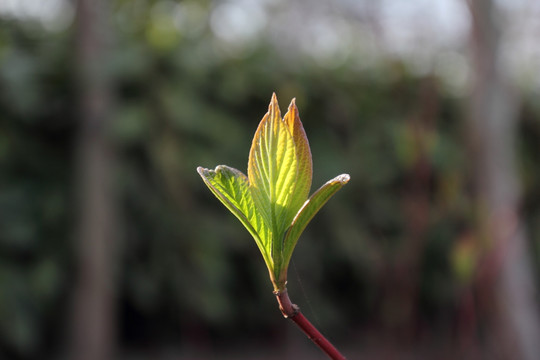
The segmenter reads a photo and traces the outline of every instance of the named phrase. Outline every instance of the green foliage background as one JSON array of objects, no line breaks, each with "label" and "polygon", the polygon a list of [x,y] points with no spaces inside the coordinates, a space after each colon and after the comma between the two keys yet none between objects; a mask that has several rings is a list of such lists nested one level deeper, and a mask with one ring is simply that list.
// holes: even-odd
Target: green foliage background
[{"label": "green foliage background", "polygon": [[[389,60],[359,71],[348,63],[326,69],[313,61],[285,58],[263,40],[242,56],[225,57],[212,51],[213,36],[208,28],[190,37],[142,14],[129,14],[121,0],[113,3],[116,18],[129,18],[124,27],[116,24],[111,70],[116,103],[110,133],[117,148],[116,186],[120,217],[116,282],[120,344],[124,347],[173,345],[181,349],[204,348],[219,349],[222,344],[266,343],[262,336],[280,340],[283,325],[261,255],[247,232],[210,194],[195,171],[197,166],[212,167],[223,162],[245,172],[252,137],[274,90],[283,108],[295,96],[312,150],[314,166],[313,191],[336,174],[348,172],[352,179],[311,222],[295,250],[288,288],[293,299],[337,342],[353,346],[362,333],[392,330],[411,323],[399,305],[400,299],[394,285],[412,282],[414,291],[413,326],[442,339],[454,329],[463,286],[469,283],[476,263],[475,251],[456,251],[472,227],[475,209],[470,194],[471,168],[466,153],[466,97],[451,95],[434,75],[414,76],[399,61]],[[77,125],[72,28],[53,33],[37,32],[32,24],[4,19],[0,21],[0,351],[15,358],[38,359],[61,350],[68,323],[74,264],[74,210],[77,199],[74,176]],[[520,110],[519,160],[524,189],[522,213],[538,259],[540,233],[540,109],[534,94],[523,94]],[[425,223],[419,235],[408,227],[417,214]],[[428,210],[414,210],[417,201],[427,201]],[[428,101],[436,104],[431,116],[425,114]],[[419,125],[414,119],[428,117],[428,125]],[[419,172],[424,174],[419,187],[415,181]]]}]

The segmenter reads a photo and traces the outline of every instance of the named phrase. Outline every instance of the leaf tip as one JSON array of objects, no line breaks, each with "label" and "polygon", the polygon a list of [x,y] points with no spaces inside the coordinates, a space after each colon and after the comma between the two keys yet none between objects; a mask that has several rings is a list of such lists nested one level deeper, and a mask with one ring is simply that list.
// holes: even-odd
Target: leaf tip
[{"label": "leaf tip", "polygon": [[344,185],[348,183],[350,179],[350,175],[348,174],[341,174],[332,179],[327,182],[327,184],[334,184],[339,183],[342,185]]},{"label": "leaf tip", "polygon": [[278,101],[277,103],[277,97],[275,92],[272,93],[271,101],[270,105],[272,106],[273,104],[277,105]]},{"label": "leaf tip", "polygon": [[[281,115],[277,98],[275,91],[274,93],[273,91],[271,100],[268,109],[268,111],[263,118],[259,126],[264,123],[267,119],[271,121],[281,120]],[[257,132],[260,129],[258,128]]]},{"label": "leaf tip", "polygon": [[344,184],[348,183],[350,179],[350,175],[348,174],[342,174],[338,176],[337,176],[334,180],[339,182],[343,184]]},{"label": "leaf tip", "polygon": [[298,109],[296,103],[296,98],[293,98],[290,103],[288,109],[289,113],[291,110],[293,115],[294,113],[294,117],[298,117]]}]

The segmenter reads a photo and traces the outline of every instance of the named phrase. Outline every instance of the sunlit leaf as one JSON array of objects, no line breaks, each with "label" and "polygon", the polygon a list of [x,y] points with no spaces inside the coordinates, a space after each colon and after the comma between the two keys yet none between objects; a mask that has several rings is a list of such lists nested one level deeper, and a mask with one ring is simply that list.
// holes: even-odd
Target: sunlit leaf
[{"label": "sunlit leaf", "polygon": [[255,240],[267,264],[272,264],[270,253],[270,238],[260,236],[265,233],[264,224],[256,209],[249,191],[249,186],[247,177],[239,170],[223,165],[219,165],[214,170],[198,167],[197,170],[210,190],[241,222],[246,228]]},{"label": "sunlit leaf", "polygon": [[337,190],[349,181],[349,175],[343,174],[331,180],[318,190],[307,200],[312,180],[312,158],[307,137],[299,117],[294,98],[282,119],[276,95],[273,94],[268,111],[264,116],[256,131],[249,154],[248,167],[248,177],[238,170],[222,165],[213,170],[198,167],[198,172],[213,193],[242,223],[254,238],[265,260],[275,291],[281,291],[285,288],[287,280],[287,269],[292,253],[300,235],[312,218]]},{"label": "sunlit leaf", "polygon": [[[248,163],[248,175],[251,193],[256,207],[260,212],[267,226],[271,229],[273,240],[281,238],[291,223],[295,214],[291,210],[290,205],[292,201],[295,188],[295,183],[298,172],[298,164],[294,141],[288,126],[282,119],[275,94],[274,94],[267,113],[263,118],[257,130],[253,140]],[[281,241],[273,241],[272,257],[276,260],[281,252]]]},{"label": "sunlit leaf", "polygon": [[342,174],[331,180],[326,183],[314,193],[299,211],[285,237],[284,244],[284,264],[288,264],[295,246],[298,241],[299,237],[311,220],[327,201],[350,180],[350,176],[347,174]]},{"label": "sunlit leaf", "polygon": [[304,203],[308,197],[311,186],[312,178],[312,157],[307,137],[299,116],[297,107],[294,99],[293,99],[283,119],[285,123],[286,123],[293,138],[297,160],[297,173],[295,181],[295,187],[292,200],[291,201],[291,212],[296,213]]}]

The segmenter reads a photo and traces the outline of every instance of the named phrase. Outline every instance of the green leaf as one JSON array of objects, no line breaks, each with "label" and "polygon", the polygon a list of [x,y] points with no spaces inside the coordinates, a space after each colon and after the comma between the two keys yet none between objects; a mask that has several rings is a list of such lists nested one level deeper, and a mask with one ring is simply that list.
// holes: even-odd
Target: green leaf
[{"label": "green leaf", "polygon": [[[283,255],[284,260],[283,264],[288,264],[292,255],[294,249],[302,232],[303,232],[307,225],[316,214],[329,199],[350,180],[350,176],[347,174],[342,174],[327,182],[310,197],[299,211],[294,219],[292,224],[285,235]],[[281,270],[286,272],[286,268]]]},{"label": "green leaf", "polygon": [[295,188],[295,183],[298,172],[298,161],[293,137],[286,123],[282,120],[278,104],[274,93],[268,111],[261,121],[255,134],[250,152],[248,166],[248,175],[251,192],[255,206],[261,214],[267,226],[271,230],[272,244],[272,258],[279,268],[282,251],[282,241],[284,233],[290,225],[295,214],[291,209],[291,204]]},{"label": "green leaf", "polygon": [[291,213],[296,214],[302,205],[303,205],[308,197],[311,186],[312,178],[312,158],[308,140],[304,129],[300,120],[297,107],[294,99],[293,99],[283,120],[287,125],[291,134],[292,134],[298,163],[298,169],[295,181],[295,187],[290,206]]},{"label": "green leaf", "polygon": [[224,165],[219,165],[214,170],[198,167],[197,170],[208,187],[211,191],[241,222],[253,237],[263,256],[266,263],[269,268],[273,268],[273,263],[271,257],[271,242],[269,236],[260,236],[267,233],[263,220],[257,212],[250,193],[248,179],[245,174],[238,170]]},{"label": "green leaf", "polygon": [[326,183],[307,200],[312,182],[312,157],[308,141],[298,113],[294,98],[282,119],[276,96],[273,93],[268,111],[261,121],[254,136],[248,159],[248,177],[238,170],[222,165],[211,170],[200,167],[197,170],[214,195],[238,218],[254,238],[262,254],[268,268],[275,291],[285,290],[287,279],[287,268],[298,239],[308,223],[333,194],[349,181],[349,175],[343,174]]}]

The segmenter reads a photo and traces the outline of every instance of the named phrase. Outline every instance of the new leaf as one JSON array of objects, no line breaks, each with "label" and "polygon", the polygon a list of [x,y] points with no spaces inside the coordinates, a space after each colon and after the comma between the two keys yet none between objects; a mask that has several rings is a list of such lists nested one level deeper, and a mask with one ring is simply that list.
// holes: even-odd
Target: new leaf
[{"label": "new leaf", "polygon": [[311,219],[336,191],[349,181],[349,176],[345,174],[339,176],[324,185],[308,199],[312,178],[312,159],[308,141],[298,114],[298,110],[293,98],[286,115],[282,118],[276,96],[273,94],[268,110],[259,125],[254,137],[249,155],[248,168],[248,177],[238,170],[222,165],[211,170],[200,167],[197,170],[211,191],[242,223],[254,238],[269,270],[270,276],[275,290],[280,291],[285,289],[288,265],[299,237]]}]

